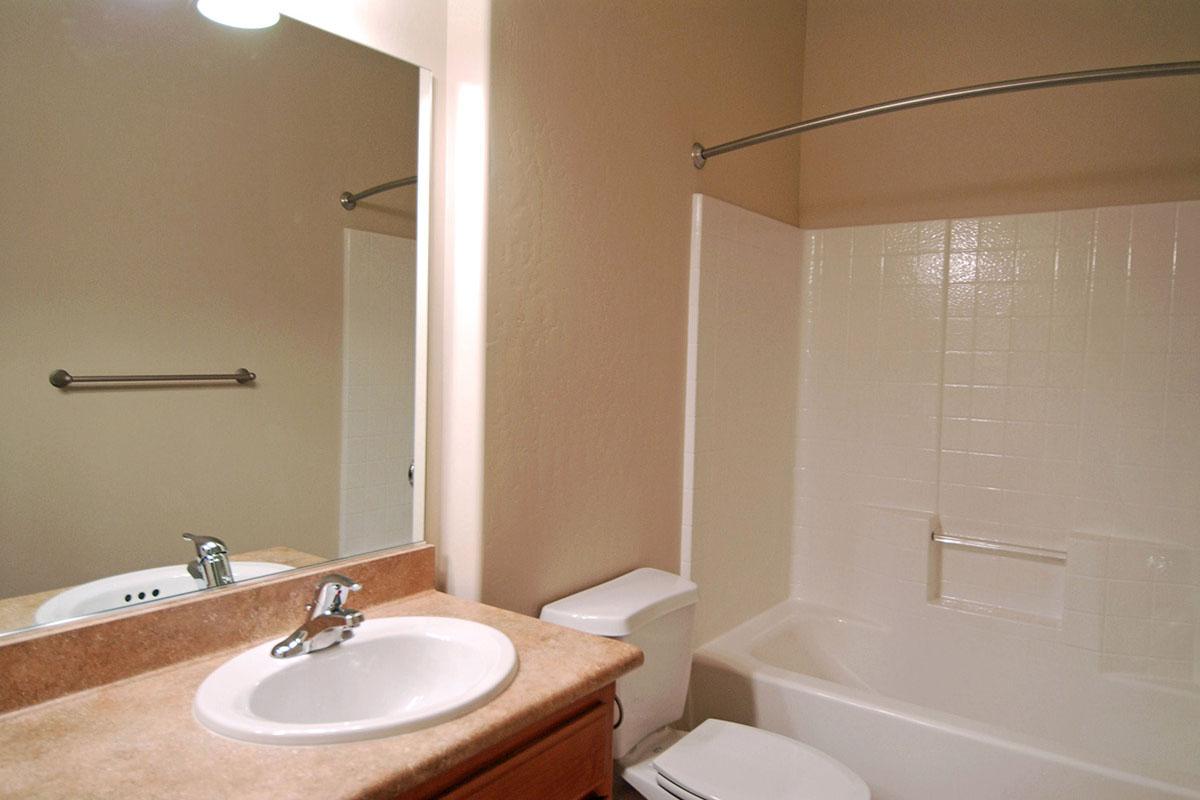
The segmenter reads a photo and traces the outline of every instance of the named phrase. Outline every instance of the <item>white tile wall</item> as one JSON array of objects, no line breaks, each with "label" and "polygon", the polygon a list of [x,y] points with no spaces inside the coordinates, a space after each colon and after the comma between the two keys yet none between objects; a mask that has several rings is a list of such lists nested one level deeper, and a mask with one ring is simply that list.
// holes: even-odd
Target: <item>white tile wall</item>
[{"label": "white tile wall", "polygon": [[[939,503],[943,524],[952,532],[1062,550],[1077,515],[1080,465],[1078,455],[1083,362],[1087,331],[1088,285],[1095,224],[1092,211],[950,221],[948,260],[949,285]],[[1063,578],[1061,567],[1043,562],[950,551],[943,567],[941,594],[1050,619],[1061,617]]]},{"label": "white tile wall", "polygon": [[[807,232],[801,266],[802,303],[792,582],[795,595],[850,608],[906,608],[917,613],[949,613],[926,602],[929,595],[1006,612],[1009,620],[987,620],[1102,655],[1104,668],[1179,679],[1196,674],[1200,528],[1200,202]],[[1069,551],[1068,568],[946,549],[936,566],[929,563],[928,530],[938,512],[947,531]]]},{"label": "white tile wall", "polygon": [[1103,209],[1097,215],[1097,237],[1088,348],[1084,368],[1085,391],[1081,422],[1081,501],[1078,524],[1082,530],[1197,546],[1200,542],[1200,325],[1200,203]]},{"label": "white tile wall", "polygon": [[1101,654],[1101,668],[1110,671],[1148,675],[1174,681],[1193,679],[1200,618],[1200,585],[1195,548],[1102,535],[1074,534],[1068,540],[1067,580],[1063,629],[1066,643]]},{"label": "white tile wall", "polygon": [[[826,599],[874,596],[882,589],[906,590],[883,579],[900,563],[918,566],[904,577],[922,581],[921,589],[907,587],[909,596],[924,596],[924,558],[909,553],[901,563],[887,557],[889,546],[905,549],[891,534],[904,538],[905,525],[889,523],[878,507],[931,511],[936,508],[941,370],[944,314],[944,245],[948,224],[939,222],[812,232],[807,234],[803,258],[801,374],[796,462],[796,509],[794,517],[793,592]],[[928,514],[920,524],[922,542],[928,538]]]},{"label": "white tile wall", "polygon": [[347,229],[344,236],[342,489],[340,524],[340,555],[350,555],[412,541],[412,490],[407,481],[407,470],[413,454],[413,378],[415,330],[415,241],[398,237]]}]

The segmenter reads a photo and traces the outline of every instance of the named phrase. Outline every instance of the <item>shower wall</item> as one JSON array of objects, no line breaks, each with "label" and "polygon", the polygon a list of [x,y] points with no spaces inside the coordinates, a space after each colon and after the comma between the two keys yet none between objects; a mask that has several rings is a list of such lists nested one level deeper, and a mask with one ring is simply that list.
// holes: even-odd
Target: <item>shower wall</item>
[{"label": "shower wall", "polygon": [[[1007,628],[1014,636],[1102,656],[1102,668],[1180,680],[1194,677],[1200,577],[1200,284],[1200,202],[826,230],[805,233],[792,594],[875,615],[903,610]],[[1067,551],[1066,564],[930,546],[929,531],[939,525],[948,533]]]},{"label": "shower wall", "polygon": [[681,568],[701,586],[696,632],[700,644],[788,597],[790,561],[782,555],[790,549],[795,398],[799,367],[799,284],[796,279],[804,236],[799,229],[699,194],[693,196],[683,501]]},{"label": "shower wall", "polygon": [[[1092,659],[1102,669],[1177,681],[1197,680],[1200,605],[1200,201],[804,231],[699,195],[694,205],[683,503],[683,565],[700,587],[699,641],[707,641],[779,600],[778,569],[790,553],[790,595],[883,620],[906,613],[1001,630],[1022,647],[1043,647],[1060,657]],[[1065,559],[1029,558],[933,544],[932,531],[1059,551]],[[779,538],[780,511],[791,511],[791,545]]]}]

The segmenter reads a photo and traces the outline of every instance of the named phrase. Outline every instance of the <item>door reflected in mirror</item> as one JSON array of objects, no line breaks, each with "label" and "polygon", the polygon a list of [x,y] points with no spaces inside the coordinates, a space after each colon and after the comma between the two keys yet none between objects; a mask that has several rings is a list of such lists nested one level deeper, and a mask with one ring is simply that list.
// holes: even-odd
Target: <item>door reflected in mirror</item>
[{"label": "door reflected in mirror", "polygon": [[0,238],[7,253],[0,277],[0,502],[0,632],[143,603],[422,539],[410,473],[425,466],[414,431],[425,420],[414,378],[421,360],[416,289],[427,266],[418,262],[417,193],[428,189],[417,167],[420,96],[431,83],[419,68],[285,17],[270,27],[242,30],[207,20],[189,0],[43,0],[0,4],[3,197],[0,201]]}]

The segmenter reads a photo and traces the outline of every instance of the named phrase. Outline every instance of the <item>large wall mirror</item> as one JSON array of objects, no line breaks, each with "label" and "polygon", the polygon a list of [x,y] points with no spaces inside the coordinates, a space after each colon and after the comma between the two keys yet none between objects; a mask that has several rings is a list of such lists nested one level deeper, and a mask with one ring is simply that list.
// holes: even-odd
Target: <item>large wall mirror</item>
[{"label": "large wall mirror", "polygon": [[[417,143],[427,141],[430,76],[419,68],[285,17],[265,29],[238,29],[207,19],[190,0],[0,0],[0,162],[5,190],[0,197],[0,535],[0,632],[107,611],[422,539],[424,303],[426,232],[417,217],[429,176]],[[90,381],[91,377],[233,375],[235,379]],[[339,198],[396,181],[400,184],[345,205]]]}]

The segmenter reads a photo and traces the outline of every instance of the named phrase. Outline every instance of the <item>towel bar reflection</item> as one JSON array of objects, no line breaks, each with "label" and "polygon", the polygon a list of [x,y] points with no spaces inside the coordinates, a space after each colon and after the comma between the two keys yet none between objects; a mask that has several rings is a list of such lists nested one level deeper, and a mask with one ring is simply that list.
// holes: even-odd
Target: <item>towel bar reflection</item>
[{"label": "towel bar reflection", "polygon": [[1067,555],[1064,551],[1007,543],[997,541],[950,535],[935,531],[930,532],[932,541],[940,544],[992,552],[999,554],[1025,557],[1064,563]]},{"label": "towel bar reflection", "polygon": [[188,382],[234,381],[240,384],[253,382],[257,375],[243,367],[232,373],[209,374],[126,375],[90,376],[74,376],[65,370],[59,369],[50,374],[49,380],[52,385],[60,389],[65,389],[73,385],[83,383],[117,383]]}]

